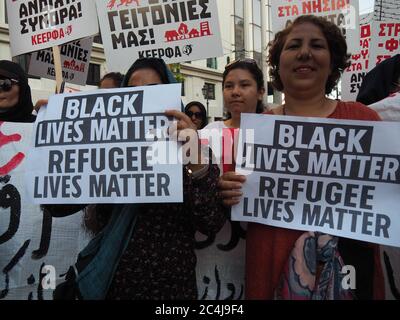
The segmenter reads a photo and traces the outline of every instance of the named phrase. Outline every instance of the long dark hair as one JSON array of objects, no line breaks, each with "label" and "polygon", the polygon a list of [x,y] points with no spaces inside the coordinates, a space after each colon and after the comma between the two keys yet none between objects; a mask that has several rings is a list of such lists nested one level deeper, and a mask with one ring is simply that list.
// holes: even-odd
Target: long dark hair
[{"label": "long dark hair", "polygon": [[[231,71],[235,69],[241,69],[249,71],[252,76],[257,84],[257,89],[260,90],[264,89],[265,91],[265,86],[263,74],[262,70],[258,66],[255,60],[247,58],[245,59],[239,59],[232,62],[226,65],[223,75],[223,79],[222,86],[224,87],[225,80],[229,73]],[[264,112],[264,105],[262,100],[258,100],[255,113],[260,113]],[[230,112],[227,112],[226,119],[232,118]]]},{"label": "long dark hair", "polygon": [[313,15],[303,15],[295,19],[292,24],[276,34],[274,40],[270,42],[269,47],[270,47],[269,52],[268,62],[270,66],[270,75],[272,80],[272,84],[278,91],[282,91],[284,87],[279,74],[280,57],[287,37],[295,26],[305,23],[311,23],[318,27],[322,32],[327,41],[331,57],[331,61],[332,71],[327,80],[325,87],[325,93],[329,94],[337,83],[344,69],[346,69],[350,64],[349,60],[350,56],[347,52],[347,46],[346,41],[339,28],[334,24],[328,21],[322,17],[318,17]]},{"label": "long dark hair", "polygon": [[207,113],[205,106],[200,102],[196,101],[192,101],[187,104],[184,110],[184,113],[187,114],[187,113],[191,107],[196,106],[200,109],[201,113],[201,119],[202,123],[200,128],[198,129],[202,129],[208,124]]},{"label": "long dark hair", "polygon": [[172,80],[169,70],[163,60],[158,58],[140,58],[135,61],[128,70],[126,74],[122,83],[121,87],[127,87],[131,76],[135,71],[142,69],[151,69],[155,71],[159,75],[161,80],[163,84],[167,84],[177,82]]},{"label": "long dark hair", "polygon": [[111,72],[106,74],[102,77],[102,78],[99,83],[99,87],[101,87],[101,83],[106,79],[111,79],[114,83],[116,88],[118,88],[120,87],[122,82],[124,78],[124,75],[119,72]]}]

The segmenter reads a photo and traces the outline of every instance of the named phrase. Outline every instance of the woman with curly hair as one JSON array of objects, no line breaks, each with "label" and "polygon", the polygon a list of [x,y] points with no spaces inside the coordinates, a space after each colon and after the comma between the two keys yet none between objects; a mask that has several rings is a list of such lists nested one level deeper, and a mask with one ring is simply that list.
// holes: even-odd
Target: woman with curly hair
[{"label": "woman with curly hair", "polygon": [[[380,261],[378,245],[318,233],[293,230],[254,223],[248,223],[246,257],[246,298],[251,299],[373,299],[384,299],[384,281]],[[331,100],[327,96],[335,86],[343,70],[349,65],[346,41],[337,26],[320,17],[307,15],[298,17],[294,22],[282,31],[277,33],[274,40],[270,44],[269,57],[270,72],[275,88],[285,93],[285,103],[266,113],[277,115],[330,118],[337,119],[347,119],[373,121],[381,120],[376,112],[360,103]],[[229,172],[221,177],[219,184],[225,205],[229,206],[238,204],[241,196],[240,188],[246,177]],[[344,265],[353,265],[356,271],[356,291],[348,290],[342,286],[343,275],[340,273]]]}]

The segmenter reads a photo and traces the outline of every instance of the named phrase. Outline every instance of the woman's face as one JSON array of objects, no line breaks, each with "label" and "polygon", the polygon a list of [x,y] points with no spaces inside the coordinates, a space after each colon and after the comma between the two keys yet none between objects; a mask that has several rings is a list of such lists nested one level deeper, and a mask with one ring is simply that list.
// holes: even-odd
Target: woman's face
[{"label": "woman's face", "polygon": [[325,86],[328,78],[331,72],[331,56],[327,40],[319,27],[311,23],[306,22],[296,26],[293,29],[288,35],[285,42],[280,56],[279,73],[283,86],[284,93],[299,92],[312,89],[321,90],[325,93]]},{"label": "woman's face", "polygon": [[197,129],[200,129],[202,125],[202,114],[201,110],[198,106],[194,105],[189,108],[187,113],[190,118],[191,118],[192,122],[196,125]]},{"label": "woman's face", "polygon": [[0,109],[6,109],[11,108],[17,105],[19,100],[19,86],[15,83],[13,83],[10,90],[8,91],[4,91],[0,86]]},{"label": "woman's face", "polygon": [[162,84],[162,81],[158,73],[154,70],[150,68],[144,68],[142,69],[136,70],[136,71],[132,73],[129,79],[128,86],[134,87],[139,86],[143,86],[157,84]]},{"label": "woman's face", "polygon": [[255,113],[256,111],[258,101],[263,99],[264,89],[258,89],[256,81],[253,76],[248,70],[238,68],[236,69],[232,69],[227,75],[223,87],[224,104],[227,109],[232,115],[232,117],[238,116],[242,113]]}]

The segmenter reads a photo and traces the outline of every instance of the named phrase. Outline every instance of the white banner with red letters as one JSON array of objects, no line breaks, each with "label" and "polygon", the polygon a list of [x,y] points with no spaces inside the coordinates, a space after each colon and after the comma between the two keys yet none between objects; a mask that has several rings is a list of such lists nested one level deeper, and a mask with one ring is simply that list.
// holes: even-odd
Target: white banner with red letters
[{"label": "white banner with red letters", "polygon": [[70,216],[54,218],[49,213],[42,210],[39,205],[34,205],[28,200],[25,190],[25,172],[31,170],[27,166],[26,159],[29,149],[34,125],[30,123],[22,123],[0,122],[0,300],[45,300],[52,299],[52,294],[56,284],[63,280],[63,276],[71,265],[76,262],[77,255],[89,240],[90,236],[83,228],[83,212],[79,212]]},{"label": "white banner with red letters", "polygon": [[[85,85],[89,68],[90,59],[92,48],[93,38],[89,37],[62,45],[60,48],[62,71],[63,81],[80,85]],[[29,67],[29,74],[55,80],[56,79],[55,74],[54,60],[52,51],[50,48],[35,52],[32,54]]]},{"label": "white banner with red letters", "polygon": [[330,1],[318,0],[311,0],[307,1],[303,0],[271,0],[271,7],[272,31],[276,33],[283,29],[298,16],[303,15],[310,15],[310,14],[324,17],[339,27],[346,38],[348,46],[348,50],[351,52],[359,52],[359,4],[358,0],[334,0]]},{"label": "white banner with red letters", "polygon": [[125,72],[136,59],[150,57],[161,58],[168,63],[172,63],[196,60],[219,56],[223,54],[218,18],[218,13],[216,0],[183,0],[178,2],[171,0],[127,0],[111,1],[96,0],[97,9],[103,43],[109,69]]},{"label": "white banner with red letters", "polygon": [[366,74],[369,70],[369,50],[371,39],[371,24],[360,25],[360,48],[358,52],[351,55],[351,64],[343,73],[341,80],[341,95],[343,101],[355,101],[357,96],[363,80]]},{"label": "white banner with red letters", "polygon": [[395,55],[400,53],[400,21],[374,21],[372,24],[372,37],[370,49],[370,57],[369,70],[371,70],[377,65],[383,61],[394,56]]},{"label": "white banner with red letters", "polygon": [[98,33],[98,24],[94,0],[14,0],[6,0],[8,16],[10,37],[11,52],[13,56],[35,51],[66,43],[75,40],[94,35]]}]

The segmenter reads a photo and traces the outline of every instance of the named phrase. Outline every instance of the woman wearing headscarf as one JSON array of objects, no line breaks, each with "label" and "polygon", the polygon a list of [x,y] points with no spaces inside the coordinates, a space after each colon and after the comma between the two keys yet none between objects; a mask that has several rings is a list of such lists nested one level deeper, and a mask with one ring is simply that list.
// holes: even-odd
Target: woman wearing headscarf
[{"label": "woman wearing headscarf", "polygon": [[207,126],[208,124],[207,112],[205,106],[201,103],[197,101],[192,101],[187,104],[184,111],[186,115],[190,116],[189,117],[196,126],[198,131],[199,130],[200,130]]},{"label": "woman wearing headscarf", "polygon": [[31,90],[29,86],[27,77],[24,71],[18,64],[7,60],[0,60],[0,121],[19,122],[34,122],[36,116],[32,115],[33,107],[31,95]]},{"label": "woman wearing headscarf", "polygon": [[[101,205],[89,206],[85,224],[96,236],[79,255],[78,261],[75,265],[76,273],[71,267],[67,277],[67,282],[56,290],[56,298],[64,298],[72,292],[72,298],[79,297],[85,299],[163,299],[198,299],[195,269],[197,260],[194,251],[194,234],[198,230],[206,234],[216,233],[225,222],[225,216],[219,205],[220,201],[215,197],[219,172],[217,165],[194,166],[184,166],[183,179],[183,203],[168,203]],[[165,84],[175,81],[162,59],[138,59],[127,72],[123,82],[123,87]],[[190,128],[194,130],[194,126],[186,115],[177,111],[170,111],[165,113],[178,119],[178,129]],[[77,212],[69,206],[60,206],[45,206],[59,216]]]}]

